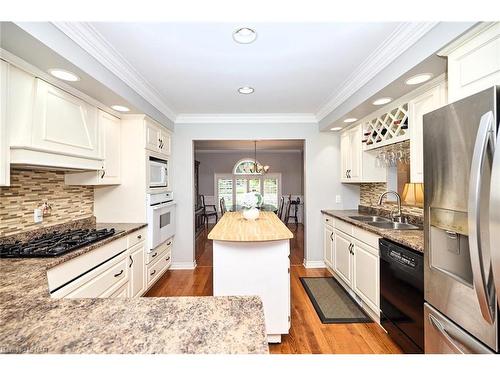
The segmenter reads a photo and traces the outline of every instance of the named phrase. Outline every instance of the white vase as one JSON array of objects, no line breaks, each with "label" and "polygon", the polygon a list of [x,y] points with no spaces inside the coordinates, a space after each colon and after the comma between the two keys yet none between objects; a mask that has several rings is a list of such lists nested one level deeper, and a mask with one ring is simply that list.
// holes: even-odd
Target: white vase
[{"label": "white vase", "polygon": [[258,219],[260,212],[257,208],[253,208],[249,209],[243,209],[243,213],[242,211],[243,217],[247,220],[254,220]]}]

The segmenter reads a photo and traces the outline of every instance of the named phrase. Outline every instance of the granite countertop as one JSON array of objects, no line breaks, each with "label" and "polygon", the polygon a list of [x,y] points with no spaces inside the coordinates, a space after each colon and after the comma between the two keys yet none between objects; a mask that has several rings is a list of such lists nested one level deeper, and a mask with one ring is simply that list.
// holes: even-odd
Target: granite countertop
[{"label": "granite countertop", "polygon": [[[179,353],[249,353],[266,354],[268,350],[262,302],[260,298],[252,296],[224,297],[167,297],[56,299],[49,296],[46,270],[58,264],[95,249],[94,244],[57,258],[0,259],[0,323],[0,353]],[[130,233],[145,226],[144,224],[109,224],[96,224],[97,228],[112,227],[123,231],[99,243],[99,245]]]},{"label": "granite countertop", "polygon": [[367,213],[356,210],[321,210],[322,213],[339,219],[376,234],[382,237],[413,249],[422,253],[424,252],[424,235],[423,230],[405,230],[383,229],[368,225],[367,223],[352,219],[348,216],[367,215]]}]

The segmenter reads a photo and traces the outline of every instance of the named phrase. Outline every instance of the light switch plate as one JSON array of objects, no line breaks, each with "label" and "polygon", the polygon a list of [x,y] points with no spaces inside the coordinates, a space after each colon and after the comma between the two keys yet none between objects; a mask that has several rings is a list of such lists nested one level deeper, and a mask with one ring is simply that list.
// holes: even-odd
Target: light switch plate
[{"label": "light switch plate", "polygon": [[37,223],[41,223],[43,221],[43,217],[42,210],[38,208],[36,209],[34,209],[34,222]]},{"label": "light switch plate", "polygon": [[336,195],[335,197],[335,201],[337,204],[341,203],[341,195]]}]

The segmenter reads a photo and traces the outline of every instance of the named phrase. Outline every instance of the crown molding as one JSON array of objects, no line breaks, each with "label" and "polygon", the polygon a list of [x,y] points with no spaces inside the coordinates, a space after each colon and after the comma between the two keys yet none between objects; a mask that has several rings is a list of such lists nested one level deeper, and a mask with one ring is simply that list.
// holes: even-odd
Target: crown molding
[{"label": "crown molding", "polygon": [[181,114],[177,115],[175,123],[178,124],[194,124],[207,123],[205,124],[250,123],[254,124],[257,123],[305,123],[318,124],[317,118],[314,114],[306,113],[274,113],[269,114]]},{"label": "crown molding", "polygon": [[344,82],[338,90],[330,96],[326,103],[318,109],[316,116],[319,121],[324,118],[352,95],[361,88],[414,44],[438,24],[438,22],[424,22],[420,23],[410,22],[406,22],[400,24],[382,44],[363,61],[359,66]]},{"label": "crown molding", "polygon": [[439,51],[437,53],[438,56],[442,56],[446,57],[454,51],[475,37],[480,33],[494,26],[495,26],[496,22],[480,22],[474,26],[455,40],[451,42]]},{"label": "crown molding", "polygon": [[172,121],[174,122],[176,118],[176,114],[162,98],[155,88],[145,79],[139,73],[89,22],[53,22],[51,23],[67,36],[130,87]]}]

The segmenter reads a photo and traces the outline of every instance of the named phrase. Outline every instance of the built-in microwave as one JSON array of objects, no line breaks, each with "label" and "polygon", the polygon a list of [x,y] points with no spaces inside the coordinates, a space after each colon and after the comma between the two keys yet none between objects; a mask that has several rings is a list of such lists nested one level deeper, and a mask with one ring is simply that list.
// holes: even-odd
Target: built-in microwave
[{"label": "built-in microwave", "polygon": [[169,188],[169,163],[168,159],[160,159],[155,157],[149,156],[148,165],[148,184],[149,188]]}]

